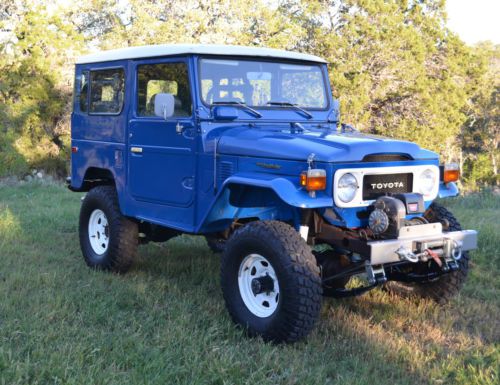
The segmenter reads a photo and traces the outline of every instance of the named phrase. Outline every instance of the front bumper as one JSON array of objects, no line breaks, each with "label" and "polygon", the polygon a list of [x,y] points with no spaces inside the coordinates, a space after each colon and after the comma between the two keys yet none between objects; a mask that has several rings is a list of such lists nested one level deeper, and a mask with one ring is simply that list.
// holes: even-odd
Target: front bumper
[{"label": "front bumper", "polygon": [[411,262],[416,262],[427,261],[429,257],[428,249],[433,253],[438,255],[446,260],[455,260],[460,258],[462,252],[475,249],[477,248],[477,232],[473,230],[469,230],[444,232],[440,223],[431,223],[419,225],[402,227],[399,231],[399,235],[397,239],[374,241],[368,242],[370,258],[370,265],[377,265],[396,262],[406,259]]}]

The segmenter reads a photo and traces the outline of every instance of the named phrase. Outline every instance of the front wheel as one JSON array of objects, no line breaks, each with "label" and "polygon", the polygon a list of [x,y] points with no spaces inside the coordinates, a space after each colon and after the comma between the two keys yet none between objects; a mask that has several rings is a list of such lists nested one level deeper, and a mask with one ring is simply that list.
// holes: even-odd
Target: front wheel
[{"label": "front wheel", "polygon": [[127,272],[135,258],[138,242],[138,227],[136,223],[121,214],[115,188],[111,186],[98,186],[89,191],[86,195],[81,206],[79,226],[79,234],[82,253],[87,265],[95,269],[108,270],[120,273]]},{"label": "front wheel", "polygon": [[312,329],[319,316],[321,304],[321,283],[319,269],[309,246],[292,227],[284,223],[275,221],[258,221],[247,224],[235,232],[228,241],[222,257],[221,270],[221,283],[223,294],[229,313],[234,321],[245,328],[251,336],[261,336],[265,341],[284,342],[293,342],[307,335]]}]

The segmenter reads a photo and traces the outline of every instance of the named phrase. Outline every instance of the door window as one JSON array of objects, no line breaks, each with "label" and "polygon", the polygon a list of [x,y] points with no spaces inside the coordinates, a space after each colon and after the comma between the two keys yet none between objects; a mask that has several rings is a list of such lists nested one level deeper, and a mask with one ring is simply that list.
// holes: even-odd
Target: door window
[{"label": "door window", "polygon": [[138,110],[137,112],[139,116],[155,116],[154,111],[154,106],[155,96],[159,93],[168,93],[173,95],[175,103],[174,112],[174,117],[186,117],[192,115],[192,105],[187,66],[185,63],[160,63],[162,64],[142,65],[138,67],[138,93],[137,97],[138,103]]}]

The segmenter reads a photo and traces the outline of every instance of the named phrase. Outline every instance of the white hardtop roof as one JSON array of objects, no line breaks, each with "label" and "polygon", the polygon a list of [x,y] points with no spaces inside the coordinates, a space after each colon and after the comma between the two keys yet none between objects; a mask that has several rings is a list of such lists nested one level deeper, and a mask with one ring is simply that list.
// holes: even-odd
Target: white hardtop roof
[{"label": "white hardtop roof", "polygon": [[104,62],[126,59],[135,59],[190,54],[224,55],[233,56],[266,57],[289,59],[326,63],[325,60],[317,56],[301,53],[275,49],[229,45],[195,44],[164,44],[160,45],[149,45],[133,47],[104,51],[80,57],[76,61],[77,64]]}]

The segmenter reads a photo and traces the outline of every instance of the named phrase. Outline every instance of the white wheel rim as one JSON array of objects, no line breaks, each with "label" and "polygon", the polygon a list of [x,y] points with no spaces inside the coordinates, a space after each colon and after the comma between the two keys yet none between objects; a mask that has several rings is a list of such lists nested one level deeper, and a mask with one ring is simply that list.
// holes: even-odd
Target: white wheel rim
[{"label": "white wheel rim", "polygon": [[[276,274],[270,262],[265,258],[258,254],[250,254],[244,258],[240,266],[238,274],[238,284],[241,297],[244,303],[250,312],[256,316],[262,318],[268,317],[274,313],[279,304],[280,290]],[[272,290],[267,290],[257,293],[255,291],[256,284],[253,280],[265,280],[266,285],[272,284]]]},{"label": "white wheel rim", "polygon": [[109,243],[109,227],[107,218],[104,212],[99,209],[95,209],[92,213],[89,220],[88,227],[88,231],[89,241],[91,246],[93,250],[97,255],[101,255],[105,253],[108,247]]}]

